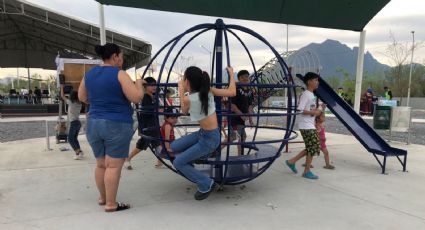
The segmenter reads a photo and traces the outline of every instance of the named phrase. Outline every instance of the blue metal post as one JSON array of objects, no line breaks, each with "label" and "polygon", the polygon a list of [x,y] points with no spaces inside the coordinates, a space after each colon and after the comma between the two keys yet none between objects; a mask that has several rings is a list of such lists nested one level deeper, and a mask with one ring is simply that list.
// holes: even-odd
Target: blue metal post
[{"label": "blue metal post", "polygon": [[[222,63],[223,53],[223,36],[224,24],[223,20],[219,19],[217,19],[215,24],[216,26],[215,49],[215,60],[216,78],[215,76],[216,83],[220,83],[219,84],[215,86],[218,88],[222,88],[222,77],[223,67]],[[214,167],[216,167],[216,171],[215,176],[216,180],[222,181],[223,179],[223,167],[218,165]],[[220,97],[215,97],[216,110],[221,112],[221,102],[222,98]],[[217,116],[217,119],[220,131],[220,140],[221,138],[221,132],[222,116]],[[221,145],[219,145],[217,151],[221,152]],[[216,157],[221,157],[220,154]]]}]

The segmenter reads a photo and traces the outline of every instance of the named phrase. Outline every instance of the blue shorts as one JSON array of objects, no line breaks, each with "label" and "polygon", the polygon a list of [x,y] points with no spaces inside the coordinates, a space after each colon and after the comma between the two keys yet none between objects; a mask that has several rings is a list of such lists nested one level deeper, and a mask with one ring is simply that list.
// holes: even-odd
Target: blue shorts
[{"label": "blue shorts", "polygon": [[107,155],[113,158],[127,158],[128,156],[130,143],[134,133],[131,123],[119,122],[102,119],[88,119],[87,123],[87,127],[86,136],[96,158],[101,158]]}]

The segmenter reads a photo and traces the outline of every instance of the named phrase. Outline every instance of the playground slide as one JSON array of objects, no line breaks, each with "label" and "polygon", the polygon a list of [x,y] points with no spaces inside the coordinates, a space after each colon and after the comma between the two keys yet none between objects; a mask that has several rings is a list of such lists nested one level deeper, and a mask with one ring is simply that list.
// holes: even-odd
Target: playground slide
[{"label": "playground slide", "polygon": [[[331,111],[368,151],[372,153],[382,168],[382,173],[385,173],[386,159],[387,156],[396,156],[403,167],[404,172],[406,169],[406,164],[407,152],[408,151],[392,147],[367,124],[340,96],[321,78],[319,78],[319,88],[315,92],[319,99],[324,102]],[[378,159],[376,155],[380,155],[384,157],[383,162]],[[399,156],[403,156],[404,160],[402,161]]]}]

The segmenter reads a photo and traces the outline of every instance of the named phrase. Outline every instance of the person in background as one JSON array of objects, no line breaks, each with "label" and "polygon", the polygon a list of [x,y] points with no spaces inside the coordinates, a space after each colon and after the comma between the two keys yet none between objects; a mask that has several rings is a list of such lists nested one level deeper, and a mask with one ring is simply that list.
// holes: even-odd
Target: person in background
[{"label": "person in background", "polygon": [[35,104],[39,104],[41,101],[42,94],[40,89],[36,86],[34,89],[35,103]]},{"label": "person in background", "polygon": [[[250,83],[249,74],[248,70],[240,70],[237,75],[239,83],[238,82],[239,87],[237,89],[235,97],[230,98],[231,108],[232,112],[239,116],[232,116],[230,120],[231,122],[231,141],[237,139],[240,144],[244,143],[247,137],[245,129],[246,121],[248,120],[250,126],[253,126],[253,121],[251,116],[244,116],[244,114],[253,114],[253,92],[250,87],[244,86]],[[237,145],[238,155],[242,155],[242,149],[241,145]]]},{"label": "person in background", "polygon": [[166,91],[166,100],[165,107],[169,106],[173,106],[173,99],[171,97],[171,91],[172,90],[168,89]]},{"label": "person in background", "polygon": [[373,92],[371,88],[369,88],[363,95],[361,99],[361,103],[360,110],[362,111],[360,111],[362,115],[371,115],[372,113],[372,109],[373,103],[372,105],[373,97]]},{"label": "person in background", "polygon": [[344,90],[343,87],[339,87],[337,91],[337,93],[343,100],[347,102],[348,100],[347,95]]},{"label": "person in background", "polygon": [[[143,80],[150,85],[145,85],[145,94],[141,103],[141,108],[142,110],[139,121],[140,123],[139,125],[142,136],[143,135],[159,139],[160,135],[159,131],[156,127],[156,121],[157,117],[154,113],[156,107],[158,106],[155,100],[154,95],[156,91],[156,81],[153,77],[148,77]],[[138,154],[143,150],[145,150],[150,146],[155,152],[157,155],[160,151],[160,144],[158,140],[152,140],[148,138],[141,136],[137,142],[135,148],[130,152],[129,156],[126,160],[124,165],[128,170],[132,170],[131,160]]]},{"label": "person in background", "polygon": [[384,88],[384,98],[387,100],[392,100],[393,96],[393,95],[390,89],[386,86]]},{"label": "person in background", "polygon": [[80,147],[80,145],[78,139],[79,132],[81,128],[81,123],[79,119],[80,114],[82,107],[82,103],[79,101],[78,96],[78,92],[73,90],[70,93],[70,94],[69,98],[66,97],[64,91],[64,85],[61,85],[61,89],[60,94],[62,99],[68,106],[68,121],[70,125],[69,127],[68,136],[68,141],[71,146],[75,152],[74,160],[81,160],[83,157],[83,153]]}]

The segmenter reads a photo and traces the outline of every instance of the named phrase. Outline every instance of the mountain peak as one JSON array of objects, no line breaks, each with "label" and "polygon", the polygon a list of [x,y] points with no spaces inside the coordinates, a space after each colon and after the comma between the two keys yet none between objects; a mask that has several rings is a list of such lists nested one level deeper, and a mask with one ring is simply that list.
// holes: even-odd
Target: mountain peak
[{"label": "mountain peak", "polygon": [[325,44],[338,45],[343,45],[343,44],[336,40],[330,39],[326,39],[326,40],[321,43],[321,44]]},{"label": "mountain peak", "polygon": [[[336,76],[343,76],[343,74],[338,70],[342,69],[348,73],[352,76],[355,76],[356,72],[356,67],[357,59],[359,48],[355,47],[351,48],[344,44],[336,40],[331,39],[327,39],[320,43],[311,43],[304,47],[299,50],[308,50],[312,51],[317,54],[320,64],[323,68],[320,74],[325,77]],[[364,62],[364,70],[365,72],[381,74],[388,68],[388,66],[380,63],[374,58],[370,52],[366,52]]]}]

